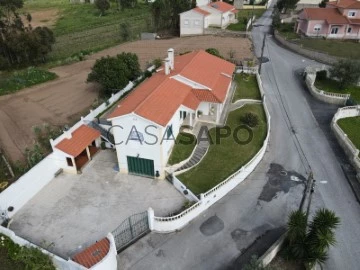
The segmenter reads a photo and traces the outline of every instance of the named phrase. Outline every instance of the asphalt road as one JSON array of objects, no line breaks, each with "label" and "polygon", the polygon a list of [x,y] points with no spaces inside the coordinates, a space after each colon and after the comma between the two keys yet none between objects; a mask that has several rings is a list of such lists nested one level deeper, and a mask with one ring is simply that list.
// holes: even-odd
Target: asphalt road
[{"label": "asphalt road", "polygon": [[264,34],[267,34],[263,56],[269,58],[269,62],[263,64],[261,76],[271,117],[271,135],[267,153],[262,161],[250,177],[207,211],[179,232],[170,234],[159,234],[151,233],[117,256],[119,269],[241,269],[252,254],[260,254],[283,230],[289,212],[298,208],[303,192],[305,180],[311,169],[318,182],[327,180],[327,184],[318,184],[313,200],[312,211],[324,206],[335,211],[343,223],[337,231],[338,244],[330,250],[329,258],[324,269],[358,269],[360,264],[359,230],[360,218],[360,207],[356,200],[341,168],[340,159],[344,161],[343,154],[339,148],[333,149],[329,137],[323,132],[329,132],[326,127],[337,107],[315,101],[304,88],[298,74],[301,69],[308,65],[316,65],[317,63],[290,52],[278,46],[269,34],[270,10],[256,23],[261,26],[254,28],[253,33],[256,55],[260,55]]}]

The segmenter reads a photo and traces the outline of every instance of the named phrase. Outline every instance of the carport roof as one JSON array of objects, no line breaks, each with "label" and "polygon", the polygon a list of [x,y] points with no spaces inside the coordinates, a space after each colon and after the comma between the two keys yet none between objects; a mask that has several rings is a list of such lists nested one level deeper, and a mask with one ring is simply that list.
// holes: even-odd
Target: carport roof
[{"label": "carport roof", "polygon": [[101,135],[100,131],[94,129],[90,127],[85,125],[81,125],[81,126],[71,133],[71,138],[66,138],[59,142],[55,147],[60,150],[74,157],[78,156],[82,151],[96,139]]}]

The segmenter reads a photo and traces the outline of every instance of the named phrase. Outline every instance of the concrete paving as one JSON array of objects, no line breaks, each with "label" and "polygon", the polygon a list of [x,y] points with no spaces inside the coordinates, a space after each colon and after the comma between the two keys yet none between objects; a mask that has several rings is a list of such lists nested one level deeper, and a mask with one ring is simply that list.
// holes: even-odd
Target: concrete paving
[{"label": "concrete paving", "polygon": [[86,165],[81,175],[62,174],[54,179],[14,216],[13,221],[10,228],[17,234],[32,242],[41,246],[63,257],[67,258],[85,247],[106,236],[108,232],[113,231],[124,220],[131,215],[145,211],[151,206],[156,212],[162,215],[166,215],[180,209],[184,202],[184,198],[167,180],[159,180],[129,175],[120,174],[113,169],[116,164],[116,153],[110,150],[105,150],[98,153],[90,163]]},{"label": "concrete paving", "polygon": [[[231,192],[181,231],[167,235],[151,233],[118,255],[118,269],[232,269],[241,269],[246,262],[242,257],[247,256],[246,251],[255,241],[257,237],[264,235],[273,235],[275,239],[267,239],[267,244],[276,239],[276,233],[266,234],[266,232],[280,231],[286,224],[289,212],[298,208],[304,187],[303,183],[311,169],[318,182],[312,205],[312,212],[322,206],[335,211],[343,223],[336,233],[338,244],[331,249],[324,269],[359,269],[360,261],[360,231],[358,227],[360,223],[360,208],[342,170],[338,150],[332,148],[332,143],[324,133],[330,131],[321,127],[333,116],[335,108],[314,100],[309,94],[299,79],[299,71],[308,65],[321,65],[315,62],[281,48],[268,33],[272,10],[268,10],[258,22],[252,33],[256,55],[260,56],[264,34],[267,34],[264,56],[270,58],[269,62],[264,64],[261,76],[271,116],[271,132],[269,148],[263,160],[251,175]],[[259,254],[264,248],[252,249],[254,255]],[[326,180],[328,184],[319,184],[321,180]]]}]

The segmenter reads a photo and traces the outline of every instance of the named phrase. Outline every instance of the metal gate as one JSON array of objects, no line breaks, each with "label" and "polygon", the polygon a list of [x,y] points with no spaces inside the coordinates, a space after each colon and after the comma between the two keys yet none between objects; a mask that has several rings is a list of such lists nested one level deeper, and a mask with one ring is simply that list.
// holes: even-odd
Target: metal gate
[{"label": "metal gate", "polygon": [[154,167],[154,162],[153,160],[135,157],[127,156],[128,172],[131,174],[139,175],[149,177],[153,177],[155,176]]},{"label": "metal gate", "polygon": [[148,215],[147,211],[142,213],[136,214],[131,216],[122,222],[112,233],[114,237],[116,247],[118,252],[124,249],[131,244],[146,234],[150,231],[148,221]]}]

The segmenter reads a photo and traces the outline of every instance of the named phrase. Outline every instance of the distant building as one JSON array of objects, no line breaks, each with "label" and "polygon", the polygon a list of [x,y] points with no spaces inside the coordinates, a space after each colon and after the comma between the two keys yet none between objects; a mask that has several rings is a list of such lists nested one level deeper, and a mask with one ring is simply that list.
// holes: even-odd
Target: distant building
[{"label": "distant building", "polygon": [[355,39],[360,40],[360,1],[352,0],[339,0],[341,1],[328,2],[325,8],[304,8],[300,13],[297,21],[296,32],[311,37],[323,37],[333,39]]},{"label": "distant building", "polygon": [[202,6],[199,6],[195,8],[180,14],[180,36],[197,35],[204,34],[206,29],[210,26],[217,27],[224,29],[231,23],[236,23],[236,13],[237,11],[234,6],[222,1],[218,1],[216,2],[212,2]]}]

